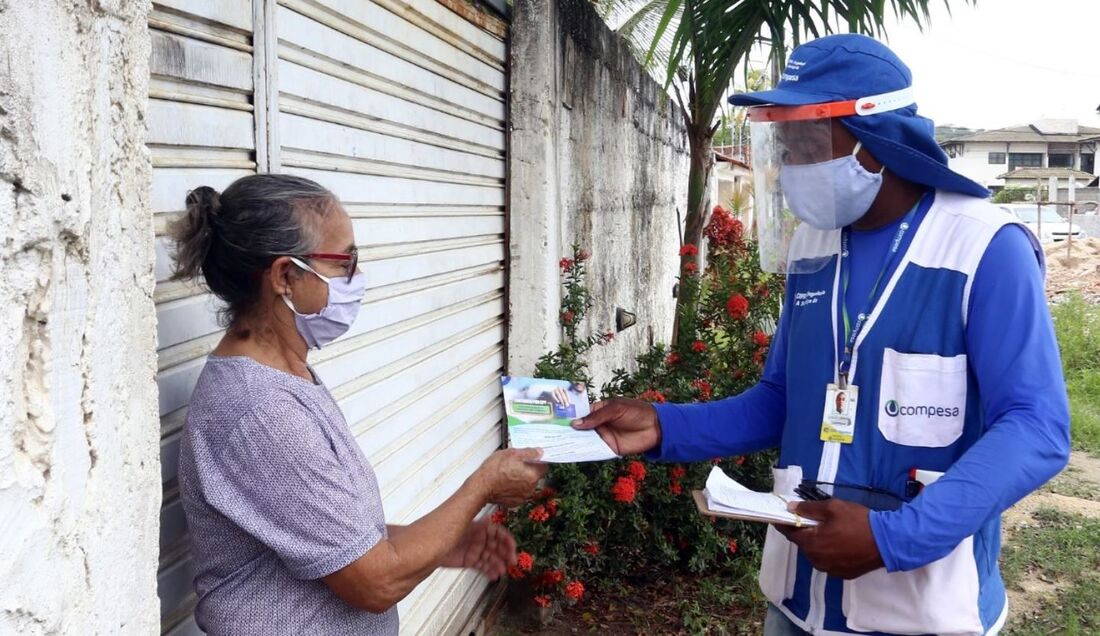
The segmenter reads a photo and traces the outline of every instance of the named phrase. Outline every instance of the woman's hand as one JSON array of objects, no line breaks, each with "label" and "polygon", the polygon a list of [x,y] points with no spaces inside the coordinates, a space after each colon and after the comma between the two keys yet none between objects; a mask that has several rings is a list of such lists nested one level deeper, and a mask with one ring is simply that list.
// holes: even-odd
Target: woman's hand
[{"label": "woman's hand", "polygon": [[441,567],[468,568],[476,569],[491,580],[496,580],[506,572],[508,567],[516,564],[516,543],[510,532],[500,524],[493,523],[486,517],[472,523],[459,544],[444,557]]},{"label": "woman's hand", "polygon": [[526,449],[507,449],[494,452],[478,469],[475,476],[481,483],[484,490],[486,502],[504,505],[510,507],[517,506],[532,496],[539,481],[547,471],[547,466],[538,462],[542,454],[540,449],[530,448]]}]

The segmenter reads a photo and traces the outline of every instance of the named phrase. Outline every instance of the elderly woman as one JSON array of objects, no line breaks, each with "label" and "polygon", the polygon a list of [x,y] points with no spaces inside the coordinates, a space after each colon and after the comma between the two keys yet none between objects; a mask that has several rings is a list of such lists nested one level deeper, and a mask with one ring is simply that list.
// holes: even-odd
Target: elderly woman
[{"label": "elderly woman", "polygon": [[438,567],[474,567],[490,578],[499,577],[515,559],[515,540],[501,526],[474,519],[487,504],[516,505],[532,492],[545,470],[537,450],[503,450],[491,455],[451,498],[409,526],[386,525],[377,480],[333,398],[306,361],[307,351],[331,342],[352,326],[368,283],[359,270],[351,220],[334,195],[310,180],[286,175],[256,175],[239,179],[220,194],[204,186],[187,194],[187,214],[176,224],[177,278],[203,277],[207,286],[222,302],[226,333],[206,363],[192,397],[181,448],[179,481],[194,550],[197,624],[211,634],[397,634],[399,624],[395,605]]}]

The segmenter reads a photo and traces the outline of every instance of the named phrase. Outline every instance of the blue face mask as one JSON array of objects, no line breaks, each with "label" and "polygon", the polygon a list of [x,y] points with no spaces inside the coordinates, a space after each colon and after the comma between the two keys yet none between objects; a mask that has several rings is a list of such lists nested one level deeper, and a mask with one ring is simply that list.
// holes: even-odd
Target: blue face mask
[{"label": "blue face mask", "polygon": [[300,314],[286,295],[282,296],[284,302],[294,314],[297,330],[309,348],[320,348],[346,333],[357,317],[366,289],[366,275],[362,272],[356,272],[349,282],[345,277],[333,278],[323,276],[298,259],[292,257],[293,262],[301,268],[314,274],[328,285],[328,298],[326,306],[319,312],[314,314]]},{"label": "blue face mask", "polygon": [[803,165],[782,165],[779,174],[780,184],[787,203],[796,217],[813,227],[822,230],[838,229],[850,225],[866,214],[881,188],[883,178],[882,172],[870,173],[858,161],[856,154],[862,146],[858,141],[851,155],[823,162]]}]

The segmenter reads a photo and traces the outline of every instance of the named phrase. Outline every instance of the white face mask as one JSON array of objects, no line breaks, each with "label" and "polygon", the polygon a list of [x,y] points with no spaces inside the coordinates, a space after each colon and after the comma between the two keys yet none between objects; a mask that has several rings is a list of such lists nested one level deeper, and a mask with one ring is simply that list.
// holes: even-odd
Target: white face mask
[{"label": "white face mask", "polygon": [[314,314],[302,314],[297,311],[287,295],[282,296],[284,302],[294,314],[297,330],[310,349],[321,348],[347,332],[357,317],[366,289],[366,275],[362,272],[356,272],[352,277],[350,283],[345,277],[333,278],[323,276],[301,261],[292,257],[292,262],[315,275],[328,285],[328,298],[326,306],[319,312]]},{"label": "white face mask", "polygon": [[858,142],[850,155],[823,162],[803,165],[781,165],[779,177],[782,191],[794,215],[811,226],[821,230],[834,230],[850,225],[866,214],[881,188],[883,178],[882,172],[870,173],[859,162],[856,156],[862,144]]}]

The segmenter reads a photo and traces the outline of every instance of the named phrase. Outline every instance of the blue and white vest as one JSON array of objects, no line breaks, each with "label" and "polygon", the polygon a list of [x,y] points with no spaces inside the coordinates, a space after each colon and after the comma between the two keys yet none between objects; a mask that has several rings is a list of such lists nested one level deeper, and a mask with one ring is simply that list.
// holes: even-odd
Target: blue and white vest
[{"label": "blue and white vest", "polygon": [[[853,444],[826,443],[819,440],[826,385],[836,381],[840,231],[819,231],[802,225],[796,234],[788,260],[801,272],[788,275],[787,415],[775,477],[775,492],[788,496],[804,477],[825,482],[857,484],[904,494],[910,469],[945,472],[986,430],[976,382],[968,366],[965,334],[971,285],[979,263],[993,237],[1012,217],[982,199],[940,191],[919,226],[859,336],[848,377],[860,390]],[[994,516],[946,557],[914,571],[889,573],[883,568],[847,582],[814,570],[804,555],[773,528],[768,529],[760,578],[762,593],[798,626],[815,634],[879,633],[888,634],[996,634],[1007,616],[1007,600],[999,571],[1000,519]],[[927,407],[935,408],[935,417],[928,417]]]}]

